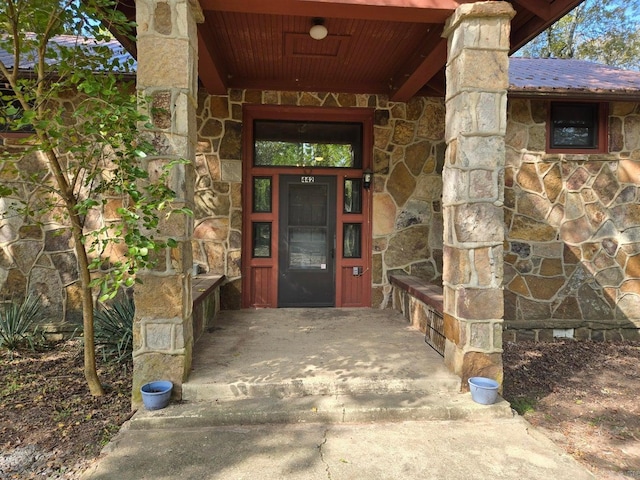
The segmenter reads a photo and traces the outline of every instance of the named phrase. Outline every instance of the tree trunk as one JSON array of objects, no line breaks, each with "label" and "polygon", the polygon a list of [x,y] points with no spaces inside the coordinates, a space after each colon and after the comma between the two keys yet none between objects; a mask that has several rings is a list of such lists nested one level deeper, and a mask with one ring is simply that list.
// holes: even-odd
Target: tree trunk
[{"label": "tree trunk", "polygon": [[[88,257],[83,239],[83,225],[76,208],[77,202],[62,170],[59,158],[53,150],[49,149],[45,153],[55,177],[58,186],[58,190],[62,197],[70,219],[72,234],[74,241],[74,248],[76,253],[81,286],[84,340],[84,373],[91,395],[96,396],[102,396],[104,391],[97,373],[95,354],[93,300],[90,284],[91,280]],[[46,139],[41,135],[41,141]]]},{"label": "tree trunk", "polygon": [[[84,340],[84,373],[91,395],[96,396],[100,396],[105,394],[97,373],[95,354],[94,323],[94,315],[92,291],[89,285],[91,280],[88,265],[88,260],[85,245],[82,241],[82,228],[77,226],[75,221],[72,221],[72,228],[81,281]],[[78,220],[76,213],[76,220]]]}]

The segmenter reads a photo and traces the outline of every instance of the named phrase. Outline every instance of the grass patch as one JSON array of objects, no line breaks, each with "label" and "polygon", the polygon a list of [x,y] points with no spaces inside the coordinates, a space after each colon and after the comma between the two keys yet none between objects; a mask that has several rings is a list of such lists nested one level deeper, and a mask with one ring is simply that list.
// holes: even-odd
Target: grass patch
[{"label": "grass patch", "polygon": [[523,416],[527,413],[534,412],[537,401],[535,398],[529,397],[518,397],[510,400],[511,407],[520,415]]}]

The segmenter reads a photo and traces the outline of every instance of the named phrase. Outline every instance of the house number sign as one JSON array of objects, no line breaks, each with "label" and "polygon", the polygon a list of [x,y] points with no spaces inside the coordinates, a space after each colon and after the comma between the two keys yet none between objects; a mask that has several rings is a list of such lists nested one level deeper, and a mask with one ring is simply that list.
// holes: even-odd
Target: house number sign
[{"label": "house number sign", "polygon": [[313,176],[301,176],[301,183],[315,183],[315,177]]}]

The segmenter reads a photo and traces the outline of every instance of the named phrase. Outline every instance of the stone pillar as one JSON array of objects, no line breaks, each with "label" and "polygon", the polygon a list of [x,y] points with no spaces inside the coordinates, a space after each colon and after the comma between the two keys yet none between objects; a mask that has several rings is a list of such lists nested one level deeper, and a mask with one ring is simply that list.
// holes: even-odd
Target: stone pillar
[{"label": "stone pillar", "polygon": [[445,330],[446,339],[445,364],[462,378],[462,389],[467,390],[467,379],[472,376],[487,376],[502,382],[503,262],[504,220],[503,216],[506,112],[507,100],[510,20],[515,13],[509,3],[493,1],[461,5],[448,20],[443,34],[448,40],[448,58],[446,70],[446,156],[443,174],[444,257],[443,274]]},{"label": "stone pillar", "polygon": [[[195,146],[197,139],[196,131],[197,79],[197,33],[196,22],[202,20],[202,12],[196,0],[136,0],[138,66],[137,77],[137,90],[141,97],[147,99],[140,105],[149,115],[152,126],[146,133],[155,145],[158,155],[146,158],[146,167],[151,176],[157,175],[163,165],[174,160],[183,159],[192,163],[174,167],[169,179],[170,186],[177,194],[176,207],[193,208]],[[136,285],[134,293],[136,308],[134,332],[133,404],[141,403],[140,386],[151,380],[167,379],[174,382],[174,398],[181,398],[181,384],[186,378],[190,369],[193,345],[191,276],[192,262],[191,240],[193,231],[193,220],[189,216],[178,214],[162,219],[159,227],[162,237],[175,239],[179,245],[164,252],[154,270],[139,272],[138,277],[143,283]]]}]

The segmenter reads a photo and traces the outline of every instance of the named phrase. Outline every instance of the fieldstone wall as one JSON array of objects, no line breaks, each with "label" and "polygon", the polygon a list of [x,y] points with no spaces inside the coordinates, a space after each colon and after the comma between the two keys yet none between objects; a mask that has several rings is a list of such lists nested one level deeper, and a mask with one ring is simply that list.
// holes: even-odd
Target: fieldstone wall
[{"label": "fieldstone wall", "polygon": [[[556,334],[595,339],[637,338],[640,319],[640,104],[615,102],[610,105],[610,154],[592,155],[544,154],[546,131],[546,104],[543,100],[510,99],[506,135],[505,200],[506,235],[504,261],[505,311],[505,340],[550,340]],[[201,271],[225,275],[232,280],[222,288],[222,307],[239,308],[242,213],[241,183],[242,175],[241,128],[243,103],[375,107],[373,246],[373,306],[390,306],[389,273],[407,273],[436,284],[442,281],[442,171],[444,159],[444,105],[440,99],[418,98],[407,104],[394,103],[381,96],[233,90],[228,96],[199,95],[195,193],[195,229],[192,244],[194,261],[201,265]],[[45,297],[44,325],[49,331],[72,333],[81,323],[81,309],[72,239],[64,223],[50,215],[39,225],[26,224],[19,215],[0,219],[0,301],[23,298],[29,291]],[[21,159],[20,167],[47,176],[37,153]],[[111,218],[116,199],[101,213],[92,214],[88,228]],[[18,179],[9,163],[0,165],[0,181],[7,184]],[[19,138],[2,138],[0,150],[21,149]],[[60,99],[72,107],[74,98]],[[13,200],[3,197],[3,207]]]},{"label": "fieldstone wall", "polygon": [[[56,340],[69,335],[82,328],[82,308],[78,269],[71,230],[65,220],[66,214],[60,207],[28,219],[18,211],[28,202],[33,210],[37,211],[38,199],[49,185],[54,185],[53,175],[43,154],[35,151],[26,154],[25,139],[17,135],[0,138],[0,182],[5,186],[17,188],[18,196],[0,197],[0,303],[21,302],[28,294],[41,298],[43,308],[40,326],[50,339]],[[85,229],[90,230],[101,228],[115,210],[116,199],[112,199],[105,206],[90,212],[85,219]],[[82,96],[68,91],[63,98],[49,100],[53,104],[59,104],[68,111],[73,111],[76,105],[82,100]],[[60,155],[63,161],[71,161],[69,157]],[[2,154],[9,154],[4,160]]]},{"label": "fieldstone wall", "polygon": [[[444,104],[441,99],[417,98],[408,103],[389,102],[385,96],[341,94],[231,90],[227,96],[210,96],[201,91],[198,98],[197,119],[198,138],[196,148],[194,195],[194,231],[191,243],[194,262],[199,265],[200,272],[226,276],[228,280],[221,290],[223,308],[239,308],[241,291],[240,273],[242,226],[242,104],[247,103],[277,105],[365,107],[375,109],[373,212],[373,305],[380,308],[390,305],[391,287],[387,276],[392,273],[410,274],[429,282],[440,283],[442,268],[442,251],[441,174],[444,161]],[[9,216],[0,220],[0,297],[2,301],[22,298],[29,292],[37,292],[45,299],[46,309],[44,322],[51,331],[72,333],[81,323],[81,304],[77,286],[78,274],[71,236],[63,222],[52,214],[39,225],[26,225],[20,216]],[[115,212],[119,200],[115,198],[100,211],[95,210],[87,221],[87,229],[100,227],[104,221],[116,221]],[[180,96],[159,85],[149,90],[154,102],[175,108],[186,103],[178,102]],[[173,256],[156,273],[165,285],[165,276],[192,269]],[[44,180],[48,175],[37,155],[33,154],[22,159],[18,167],[30,171],[40,171]],[[0,166],[0,181],[17,181],[17,173],[7,165]],[[153,118],[161,133],[170,128],[170,117]],[[172,143],[156,133],[156,141],[167,155],[172,148]],[[3,138],[3,150],[19,148],[20,139]],[[72,108],[74,99],[62,99]],[[148,284],[155,284],[151,277]]]},{"label": "fieldstone wall", "polygon": [[239,308],[241,291],[240,277],[242,213],[241,183],[242,179],[242,105],[246,103],[270,105],[344,107],[362,107],[375,109],[374,145],[373,228],[373,307],[385,307],[389,304],[391,291],[388,275],[395,272],[407,273],[439,284],[442,270],[442,223],[441,202],[442,186],[441,173],[444,161],[444,103],[441,99],[415,98],[408,103],[389,102],[385,96],[344,94],[239,90],[231,90],[228,96],[211,96],[201,92],[198,103],[198,141],[196,161],[195,226],[193,241],[194,260],[202,269],[215,274],[223,274],[230,280],[222,288],[222,308]]},{"label": "fieldstone wall", "polygon": [[507,228],[504,269],[506,340],[551,340],[555,335],[597,340],[606,339],[637,338],[640,319],[640,105],[632,103],[612,103],[609,110],[610,142],[608,154],[592,155],[545,154],[547,103],[539,100],[512,99],[509,104],[506,142],[507,148],[505,176],[505,220]]}]

